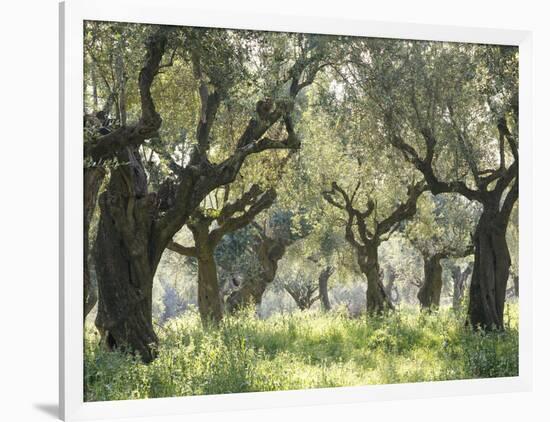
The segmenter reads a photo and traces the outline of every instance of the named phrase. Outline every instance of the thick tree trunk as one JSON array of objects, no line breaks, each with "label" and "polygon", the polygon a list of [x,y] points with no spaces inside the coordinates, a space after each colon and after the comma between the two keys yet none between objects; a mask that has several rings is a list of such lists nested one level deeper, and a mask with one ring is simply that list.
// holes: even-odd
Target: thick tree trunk
[{"label": "thick tree trunk", "polygon": [[194,239],[198,265],[198,303],[201,320],[205,325],[212,324],[218,324],[221,320],[223,316],[223,309],[222,302],[218,280],[217,267],[214,255],[215,245],[209,240],[209,228],[212,220],[207,218],[201,218],[189,224],[190,229],[193,235]]},{"label": "thick tree trunk", "polygon": [[96,242],[96,267],[99,295],[98,314],[96,320],[96,325],[101,334],[104,344],[110,348],[120,348],[139,353],[144,362],[149,362],[154,359],[157,340],[152,321],[152,294],[153,278],[160,257],[153,246],[152,240],[154,214],[157,206],[155,194],[147,194],[147,179],[137,149],[128,147],[125,155],[119,157],[119,161],[128,163],[112,170],[109,184],[106,191],[100,196],[99,202],[101,211]]},{"label": "thick tree trunk", "polygon": [[440,304],[440,300],[443,282],[442,281],[442,270],[441,259],[444,257],[440,254],[433,255],[424,257],[424,282],[418,292],[417,297],[419,300],[421,308],[424,310],[438,309]]},{"label": "thick tree trunk", "polygon": [[90,225],[97,202],[98,192],[105,176],[105,170],[99,167],[86,167],[84,170],[84,257],[84,263],[83,286],[84,290],[83,305],[83,315],[84,321],[89,313],[93,308],[97,302],[97,287],[91,282],[89,265],[90,243]]},{"label": "thick tree trunk", "polygon": [[468,312],[469,316],[469,322],[472,327],[488,330],[499,330],[504,328],[503,317],[506,289],[511,261],[506,239],[507,218],[504,218],[498,213],[498,204],[484,204],[484,210],[478,223],[474,237],[475,255],[470,291],[470,299]]},{"label": "thick tree trunk", "polygon": [[389,310],[395,309],[387,295],[380,278],[380,268],[378,260],[378,248],[376,244],[374,245],[369,245],[357,251],[358,255],[358,261],[361,271],[366,275],[367,279],[366,306],[368,314],[379,314]]},{"label": "thick tree trunk", "polygon": [[223,316],[223,309],[218,280],[216,264],[214,257],[213,251],[207,256],[202,254],[198,259],[198,303],[201,319],[204,324],[212,323],[216,324],[220,322]]},{"label": "thick tree trunk", "polygon": [[331,306],[328,293],[328,281],[331,276],[334,272],[334,268],[329,265],[322,270],[319,276],[319,294],[321,302],[322,309],[327,312],[331,310]]}]

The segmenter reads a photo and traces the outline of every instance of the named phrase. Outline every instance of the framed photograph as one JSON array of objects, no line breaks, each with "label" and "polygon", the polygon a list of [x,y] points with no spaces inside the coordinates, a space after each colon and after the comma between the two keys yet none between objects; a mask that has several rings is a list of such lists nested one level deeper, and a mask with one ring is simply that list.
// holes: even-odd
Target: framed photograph
[{"label": "framed photograph", "polygon": [[531,33],[523,31],[312,18],[300,16],[206,13],[180,6],[176,0],[91,1],[72,0],[60,3],[61,115],[60,407],[65,421],[171,415],[198,412],[520,391],[531,390],[532,291],[531,260]]}]

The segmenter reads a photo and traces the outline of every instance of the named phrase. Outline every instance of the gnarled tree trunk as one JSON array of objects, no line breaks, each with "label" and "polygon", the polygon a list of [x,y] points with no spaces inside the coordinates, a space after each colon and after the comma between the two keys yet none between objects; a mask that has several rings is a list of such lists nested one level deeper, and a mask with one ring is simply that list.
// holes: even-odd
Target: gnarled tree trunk
[{"label": "gnarled tree trunk", "polygon": [[223,309],[217,274],[216,264],[213,251],[204,255],[200,254],[198,260],[198,297],[199,313],[204,324],[210,322],[216,324],[220,322],[223,316]]},{"label": "gnarled tree trunk", "polygon": [[[194,257],[198,262],[198,298],[199,310],[203,324],[218,323],[223,317],[223,300],[218,278],[217,266],[214,254],[216,247],[226,234],[234,232],[250,224],[258,214],[272,205],[276,198],[276,192],[273,188],[264,192],[256,183],[244,194],[234,202],[228,202],[224,204],[217,217],[206,215],[198,209],[194,212],[188,224],[194,239],[194,247],[186,247],[173,242],[169,243],[168,248],[183,255]],[[218,227],[210,231],[210,225],[216,219]]]},{"label": "gnarled tree trunk", "polygon": [[503,318],[506,289],[511,261],[506,239],[506,230],[509,216],[499,211],[499,205],[497,201],[484,203],[484,209],[479,221],[474,235],[475,257],[470,290],[470,299],[468,312],[470,324],[476,328],[480,327],[487,330],[495,329],[499,330],[504,328]]},{"label": "gnarled tree trunk", "polygon": [[393,310],[394,308],[390,300],[387,295],[383,285],[380,279],[380,268],[378,258],[378,247],[376,243],[357,250],[357,256],[359,265],[362,272],[366,275],[367,279],[366,306],[367,312],[373,314],[378,314],[388,310]]},{"label": "gnarled tree trunk", "polygon": [[243,281],[239,289],[232,292],[226,300],[226,307],[229,312],[233,312],[244,307],[252,305],[259,306],[266,288],[272,283],[276,275],[279,260],[283,257],[286,250],[287,242],[278,238],[265,237],[262,241],[258,250],[258,257],[261,268],[260,274],[254,277],[249,278]]},{"label": "gnarled tree trunk", "polygon": [[99,202],[101,211],[96,242],[96,269],[99,292],[99,301],[96,325],[102,336],[104,343],[110,348],[118,347],[138,352],[145,363],[151,361],[155,355],[154,349],[157,341],[152,322],[152,293],[153,277],[160,258],[154,250],[152,243],[153,217],[156,210],[155,196],[147,193],[147,179],[136,147],[128,147],[125,154],[119,154],[119,161],[128,163],[112,170],[109,184],[106,191],[100,196]]},{"label": "gnarled tree trunk", "polygon": [[445,257],[441,254],[435,254],[430,256],[424,256],[424,283],[421,285],[417,295],[422,309],[425,310],[435,309],[439,308],[443,282],[442,281],[442,269],[441,260]]},{"label": "gnarled tree trunk", "polygon": [[220,322],[223,316],[223,308],[214,253],[215,246],[209,240],[209,227],[212,220],[204,219],[206,220],[196,221],[189,225],[194,237],[198,268],[198,303],[199,311],[203,324],[207,324],[212,323],[216,324]]},{"label": "gnarled tree trunk", "polygon": [[321,302],[322,309],[325,311],[331,311],[331,306],[328,293],[328,281],[331,276],[334,272],[334,267],[327,265],[321,272],[318,279],[319,285],[319,294]]}]

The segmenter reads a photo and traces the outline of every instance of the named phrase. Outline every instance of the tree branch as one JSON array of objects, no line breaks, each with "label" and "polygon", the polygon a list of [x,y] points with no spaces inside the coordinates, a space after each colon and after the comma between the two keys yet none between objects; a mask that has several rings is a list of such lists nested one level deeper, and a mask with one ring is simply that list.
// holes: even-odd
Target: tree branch
[{"label": "tree branch", "polygon": [[198,256],[197,251],[195,247],[187,247],[173,241],[172,241],[167,245],[167,249],[168,249],[182,255],[190,257],[194,257],[196,258]]},{"label": "tree branch", "polygon": [[422,181],[412,186],[409,186],[407,190],[408,198],[406,202],[401,204],[385,219],[378,223],[377,234],[380,235],[385,234],[395,229],[395,226],[402,221],[413,217],[416,212],[418,197],[424,192],[428,190],[428,188]]},{"label": "tree branch", "polygon": [[[269,189],[258,198],[258,195],[252,195],[257,192],[255,191],[250,195],[251,191],[247,192],[243,197],[241,202],[237,202],[229,205],[230,211],[222,212],[223,218],[219,220],[220,226],[212,231],[209,236],[210,241],[214,246],[222,239],[225,234],[241,229],[247,225],[260,213],[271,206],[274,202],[276,198],[276,191],[273,189]],[[239,211],[243,211],[243,214],[237,217],[228,217]],[[245,211],[244,209],[246,205],[251,206]]]},{"label": "tree branch", "polygon": [[165,51],[167,40],[167,28],[161,27],[146,41],[146,47],[147,53],[145,62],[140,72],[138,80],[141,104],[141,117],[138,122],[130,126],[123,126],[116,130],[93,141],[86,144],[84,149],[85,155],[90,157],[96,162],[111,158],[124,148],[128,146],[138,146],[147,139],[155,135],[160,127],[162,122],[161,116],[157,113],[151,93],[151,87],[159,68],[160,62]]}]

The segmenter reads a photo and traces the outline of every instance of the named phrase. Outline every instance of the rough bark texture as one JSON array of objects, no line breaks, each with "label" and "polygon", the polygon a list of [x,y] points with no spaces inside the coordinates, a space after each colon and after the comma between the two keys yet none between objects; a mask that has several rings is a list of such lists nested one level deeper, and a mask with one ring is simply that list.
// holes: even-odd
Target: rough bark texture
[{"label": "rough bark texture", "polygon": [[152,322],[152,294],[153,278],[163,249],[154,240],[154,228],[158,205],[155,194],[148,194],[147,178],[138,149],[139,144],[156,133],[163,121],[155,109],[150,90],[164,51],[167,40],[164,31],[159,31],[148,40],[146,61],[139,75],[142,115],[138,123],[129,127],[124,126],[86,146],[86,151],[96,163],[113,155],[119,164],[111,170],[110,180],[106,190],[99,198],[100,214],[96,244],[96,272],[98,281],[99,299],[96,325],[101,334],[104,345],[111,349],[118,348],[138,353],[145,363],[154,359],[157,339]]},{"label": "rough bark texture", "polygon": [[189,226],[194,237],[196,254],[198,266],[198,304],[200,316],[204,324],[217,324],[223,318],[223,312],[222,301],[219,288],[216,264],[214,253],[215,246],[209,241],[209,227],[212,220],[207,218],[193,221]]},{"label": "rough bark texture", "polygon": [[417,296],[419,300],[421,308],[424,310],[438,309],[440,304],[440,300],[443,283],[442,278],[442,268],[441,261],[445,256],[442,254],[435,254],[430,256],[424,256],[424,281],[419,290]]},{"label": "rough bark texture", "polygon": [[94,286],[90,277],[89,260],[90,250],[90,225],[97,202],[98,192],[105,176],[105,170],[99,167],[86,167],[84,170],[84,273],[83,277],[84,289],[84,300],[83,304],[84,314],[83,313],[84,320],[89,313],[93,308],[97,302],[97,286]]},{"label": "rough bark texture", "polygon": [[154,347],[157,341],[152,322],[152,292],[153,278],[158,262],[151,240],[153,227],[152,215],[156,209],[156,203],[153,196],[147,194],[147,180],[136,148],[128,148],[125,156],[128,160],[128,165],[118,167],[112,171],[108,188],[100,197],[99,202],[101,211],[96,242],[96,269],[99,292],[99,303],[96,324],[107,346],[128,349],[139,353],[144,362],[150,362],[154,357]]},{"label": "rough bark texture", "polygon": [[385,290],[381,279],[380,278],[380,267],[378,259],[378,245],[376,244],[364,248],[364,251],[358,251],[357,259],[361,270],[367,279],[366,304],[367,313],[381,313],[385,311],[394,309],[393,305]]},{"label": "rough bark texture", "polygon": [[319,276],[318,282],[319,286],[319,294],[321,302],[322,309],[325,311],[331,311],[331,306],[328,293],[328,283],[329,279],[336,269],[328,264],[321,272]]},{"label": "rough bark texture", "polygon": [[511,261],[506,239],[506,232],[508,216],[502,215],[498,208],[498,204],[492,203],[484,203],[484,210],[481,216],[474,236],[475,254],[474,266],[470,288],[470,299],[468,311],[470,324],[474,327],[480,327],[486,330],[495,329],[499,330],[504,328],[504,322],[503,318],[506,289]]}]

